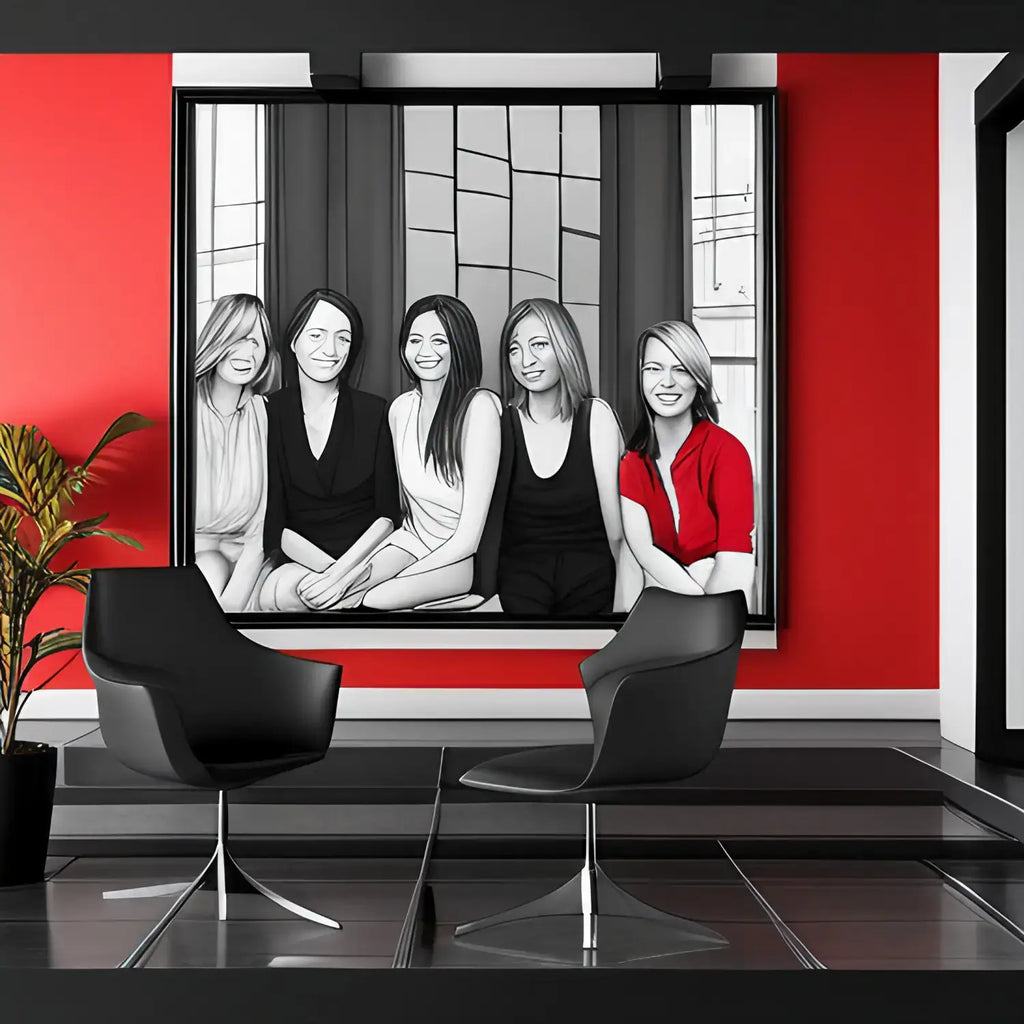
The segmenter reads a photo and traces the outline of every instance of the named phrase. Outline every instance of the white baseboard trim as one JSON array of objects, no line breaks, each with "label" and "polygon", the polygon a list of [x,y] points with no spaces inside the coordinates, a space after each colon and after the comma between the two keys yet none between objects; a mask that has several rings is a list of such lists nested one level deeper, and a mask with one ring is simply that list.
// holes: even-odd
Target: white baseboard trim
[{"label": "white baseboard trim", "polygon": [[[387,688],[352,688],[343,688],[337,717],[347,719],[583,719],[590,717],[583,689],[535,690],[531,689]],[[735,691],[729,715],[733,719],[834,719],[937,720],[939,716],[939,690],[760,690],[744,689]],[[97,707],[95,690],[48,690],[32,695],[23,712],[23,719],[97,719]]]}]

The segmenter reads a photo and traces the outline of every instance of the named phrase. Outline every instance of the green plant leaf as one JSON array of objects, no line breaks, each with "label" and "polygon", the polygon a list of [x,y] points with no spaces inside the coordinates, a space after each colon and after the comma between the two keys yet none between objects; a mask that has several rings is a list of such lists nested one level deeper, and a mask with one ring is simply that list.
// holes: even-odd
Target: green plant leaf
[{"label": "green plant leaf", "polygon": [[80,631],[71,631],[60,628],[37,634],[24,645],[29,655],[22,666],[17,689],[22,690],[31,672],[40,661],[54,654],[69,651],[79,651],[81,647],[82,635]]},{"label": "green plant leaf", "polygon": [[130,546],[138,550],[143,550],[143,545],[135,538],[110,531],[104,530],[91,530],[85,536],[104,536],[114,540],[125,545]]},{"label": "green plant leaf", "polygon": [[43,564],[48,564],[58,552],[70,542],[100,536],[107,537],[116,541],[141,550],[143,546],[133,538],[110,531],[92,528],[83,530],[75,529],[60,532],[48,541],[40,548],[39,559]]},{"label": "green plant leaf", "polygon": [[78,631],[72,631],[62,630],[43,637],[38,647],[35,660],[37,662],[48,656],[64,651],[81,649],[82,633]]},{"label": "green plant leaf", "polygon": [[138,413],[130,412],[118,417],[107,429],[81,467],[86,470],[104,448],[115,440],[130,433],[152,426],[152,421]]},{"label": "green plant leaf", "polygon": [[68,470],[62,458],[37,428],[10,424],[0,424],[0,461],[3,465],[7,481],[3,493],[21,504],[30,515],[39,520],[54,514],[68,479]]},{"label": "green plant leaf", "polygon": [[[142,545],[132,538],[100,527],[108,519],[106,514],[74,521],[64,512],[91,478],[87,467],[107,445],[121,436],[152,424],[133,412],[114,420],[83,466],[69,467],[37,428],[0,423],[0,753],[10,753],[17,718],[29,693],[46,685],[79,656],[82,633],[60,627],[43,631],[25,641],[25,625],[36,603],[50,586],[67,586],[85,595],[91,570],[79,567],[77,560],[56,573],[48,567],[55,554],[71,541],[101,536],[141,549]],[[66,655],[55,672],[29,690],[26,681],[40,660],[58,652]]]},{"label": "green plant leaf", "polygon": [[55,574],[48,581],[48,586],[66,586],[83,594],[87,594],[90,575],[90,569],[74,569]]},{"label": "green plant leaf", "polygon": [[0,505],[0,538],[13,543],[17,536],[18,529],[25,515],[21,509],[11,505]]},{"label": "green plant leaf", "polygon": [[71,525],[75,531],[79,531],[93,529],[103,522],[109,517],[109,513],[104,513],[89,519],[75,522]]},{"label": "green plant leaf", "polygon": [[25,497],[14,475],[8,467],[5,462],[2,455],[0,455],[0,498],[4,498],[15,501],[20,503],[24,503]]}]

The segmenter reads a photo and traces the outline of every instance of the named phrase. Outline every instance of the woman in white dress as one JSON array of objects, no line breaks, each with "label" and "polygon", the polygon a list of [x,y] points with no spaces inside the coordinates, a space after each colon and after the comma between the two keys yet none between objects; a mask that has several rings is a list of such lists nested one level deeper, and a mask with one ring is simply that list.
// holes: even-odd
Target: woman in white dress
[{"label": "woman in white dress", "polygon": [[279,356],[271,349],[269,324],[262,302],[254,295],[236,294],[218,298],[197,341],[195,363],[195,407],[196,423],[195,478],[196,484],[194,545],[196,562],[224,609],[236,611],[247,608],[263,561],[262,531],[267,491],[267,417],[265,396],[279,385]]},{"label": "woman in white dress", "polygon": [[394,399],[388,413],[404,511],[402,525],[352,572],[341,607],[362,607],[383,610],[409,609],[424,606],[471,607],[481,599],[470,594],[475,556],[490,505],[500,454],[500,401],[495,393],[478,387],[483,369],[478,330],[471,312],[458,298],[435,294],[418,300],[407,311],[399,336],[400,358],[415,387]]}]

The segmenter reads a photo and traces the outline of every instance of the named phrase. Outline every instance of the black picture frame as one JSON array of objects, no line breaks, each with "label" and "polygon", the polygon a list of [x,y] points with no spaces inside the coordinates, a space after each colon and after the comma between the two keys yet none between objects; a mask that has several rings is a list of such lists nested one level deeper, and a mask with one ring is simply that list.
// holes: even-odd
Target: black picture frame
[{"label": "black picture frame", "polygon": [[[193,562],[193,378],[194,328],[190,314],[196,283],[193,263],[195,210],[193,151],[197,103],[326,103],[409,105],[486,103],[503,105],[702,104],[752,105],[757,109],[761,146],[761,180],[764,232],[763,246],[764,341],[759,360],[763,381],[759,396],[765,410],[761,435],[762,496],[764,504],[765,611],[748,616],[748,630],[773,631],[779,626],[782,591],[781,493],[783,461],[779,440],[783,434],[780,369],[784,349],[781,309],[782,277],[779,98],[777,88],[535,89],[397,89],[213,88],[174,88],[172,119],[172,260],[170,404],[171,454],[170,564],[183,566]],[[238,628],[364,628],[411,627],[435,629],[619,629],[626,616],[621,613],[574,619],[529,618],[489,612],[356,612],[227,612],[228,620]]]},{"label": "black picture frame", "polygon": [[977,222],[977,500],[976,755],[983,760],[1024,767],[1024,730],[1007,727],[1006,519],[1006,338],[1007,267],[1006,242],[1007,135],[1024,120],[1024,54],[1008,54],[975,91]]}]

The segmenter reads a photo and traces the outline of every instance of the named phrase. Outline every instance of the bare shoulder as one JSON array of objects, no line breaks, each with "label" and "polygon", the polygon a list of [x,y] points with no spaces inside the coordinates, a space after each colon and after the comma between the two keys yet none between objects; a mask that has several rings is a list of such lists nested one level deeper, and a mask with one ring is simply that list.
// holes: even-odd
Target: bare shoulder
[{"label": "bare shoulder", "polygon": [[617,430],[621,430],[617,414],[605,400],[596,397],[591,399],[591,425],[598,425],[599,429],[613,427]]},{"label": "bare shoulder", "polygon": [[473,394],[467,408],[467,418],[471,418],[475,423],[499,422],[502,414],[502,404],[498,395],[486,388],[479,388]]},{"label": "bare shoulder", "polygon": [[593,398],[591,402],[590,431],[591,439],[615,439],[616,443],[621,445],[622,439],[622,431],[618,416],[607,402],[599,398]]},{"label": "bare shoulder", "polygon": [[389,425],[394,427],[399,418],[407,413],[416,393],[414,390],[409,390],[398,395],[390,404],[388,411],[388,415]]}]

